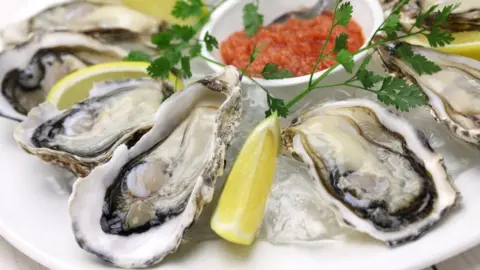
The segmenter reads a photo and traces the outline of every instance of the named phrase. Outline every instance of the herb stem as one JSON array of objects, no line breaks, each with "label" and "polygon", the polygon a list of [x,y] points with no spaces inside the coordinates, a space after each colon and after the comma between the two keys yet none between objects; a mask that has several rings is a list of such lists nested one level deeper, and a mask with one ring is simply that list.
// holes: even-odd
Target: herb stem
[{"label": "herb stem", "polygon": [[323,45],[319,56],[317,59],[313,68],[313,70],[310,75],[308,87],[312,86],[313,76],[320,62],[321,61],[325,58],[324,53],[327,45],[330,39],[334,29],[336,25],[335,20],[335,13],[337,9],[339,4],[340,4],[341,0],[337,0],[335,6],[333,14],[332,25],[332,26],[330,29],[326,39]]},{"label": "herb stem", "polygon": [[204,56],[200,54],[199,57],[203,59],[208,62],[219,65],[220,66],[225,67],[225,65],[224,64],[209,58]]}]

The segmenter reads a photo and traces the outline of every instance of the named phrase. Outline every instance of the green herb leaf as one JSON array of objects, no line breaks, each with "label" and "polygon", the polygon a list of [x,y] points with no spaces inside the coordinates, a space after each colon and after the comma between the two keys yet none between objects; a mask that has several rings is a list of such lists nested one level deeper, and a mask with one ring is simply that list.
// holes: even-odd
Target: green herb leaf
[{"label": "green herb leaf", "polygon": [[399,11],[411,0],[401,0],[401,2],[397,4],[393,10],[392,10],[391,14],[395,14],[399,13]]},{"label": "green herb leaf", "polygon": [[430,45],[430,46],[435,47],[442,47],[451,43],[454,41],[454,38],[450,32],[441,29],[437,27],[433,27],[429,33],[424,33],[423,35],[427,38]]},{"label": "green herb leaf", "polygon": [[170,31],[171,32],[177,37],[181,40],[186,41],[188,41],[195,36],[196,32],[196,31],[193,27],[189,26],[176,25],[172,25]]},{"label": "green herb leaf", "polygon": [[193,77],[192,76],[190,64],[190,58],[186,56],[185,56],[181,58],[181,65],[183,72],[184,76],[187,78]]},{"label": "green herb leaf", "polygon": [[147,62],[151,62],[151,56],[143,52],[139,51],[130,51],[128,55],[128,56],[123,59],[125,61],[136,61]]},{"label": "green herb leaf", "polygon": [[277,79],[281,79],[293,77],[293,74],[289,71],[285,69],[278,69],[278,65],[277,65],[273,63],[267,63],[264,67],[261,73],[261,74],[265,79],[270,80]]},{"label": "green herb leaf", "polygon": [[203,39],[203,40],[205,43],[208,51],[212,51],[214,48],[218,48],[218,42],[216,38],[208,33],[207,31]]},{"label": "green herb leaf", "polygon": [[254,49],[251,55],[250,56],[249,62],[250,64],[253,63],[260,52],[266,44],[267,43],[264,43],[257,47],[254,47]]},{"label": "green herb leaf", "polygon": [[379,100],[387,105],[393,105],[399,110],[407,112],[411,108],[427,104],[427,98],[421,90],[416,86],[408,84],[403,80],[398,78],[392,77],[386,77],[383,81],[381,88],[376,93]]},{"label": "green herb leaf", "polygon": [[398,14],[392,14],[386,19],[381,29],[380,30],[384,31],[389,39],[393,39],[396,38],[397,34],[397,31],[400,30],[401,26],[400,21],[400,15]]},{"label": "green herb leaf", "polygon": [[340,25],[347,26],[351,19],[352,18],[353,8],[350,2],[345,2],[336,10],[335,15],[335,23],[336,25]]},{"label": "green herb leaf", "polygon": [[423,13],[420,13],[417,17],[415,24],[415,26],[420,27],[422,27],[424,25],[425,21],[426,18],[430,16],[433,12],[434,11],[438,8],[438,5],[432,5],[427,11]]},{"label": "green herb leaf", "polygon": [[340,35],[336,37],[335,41],[335,45],[333,51],[335,52],[339,52],[344,49],[347,49],[348,35],[347,33],[341,33]]},{"label": "green herb leaf", "polygon": [[163,49],[167,48],[171,46],[171,43],[174,37],[172,33],[169,31],[165,31],[163,32],[158,33],[154,35],[153,35],[151,39],[152,43],[156,45],[158,49]]},{"label": "green herb leaf", "polygon": [[266,111],[265,112],[265,116],[268,117],[273,114],[273,112],[277,111],[278,116],[283,117],[287,117],[289,113],[289,111],[284,102],[282,99],[278,99],[273,97],[268,94],[267,95],[267,101],[269,105],[269,109]]},{"label": "green herb leaf", "polygon": [[252,3],[248,3],[250,4],[245,5],[243,9],[243,20],[246,36],[250,37],[256,34],[263,24],[264,16],[258,12],[258,6]]},{"label": "green herb leaf", "polygon": [[190,57],[192,57],[192,58],[200,55],[201,51],[201,44],[197,42],[198,43],[193,44],[189,51]]},{"label": "green herb leaf", "polygon": [[460,6],[460,3],[456,3],[456,4],[443,7],[441,11],[436,13],[435,14],[434,25],[439,26],[443,26],[447,24],[447,20],[448,16],[452,13],[452,11]]},{"label": "green herb leaf", "polygon": [[166,57],[162,56],[154,60],[147,69],[147,71],[149,76],[154,78],[158,77],[163,78],[168,78],[170,70],[172,67],[170,63]]},{"label": "green herb leaf", "polygon": [[186,19],[192,17],[200,16],[202,14],[202,10],[203,6],[202,0],[177,0],[172,10],[171,14],[176,17],[182,19]]},{"label": "green herb leaf", "polygon": [[401,58],[411,65],[414,70],[420,75],[425,74],[432,74],[441,70],[441,68],[431,61],[430,61],[422,55],[414,54],[412,46],[406,43],[404,43],[397,48],[397,52],[400,57]]},{"label": "green herb leaf", "polygon": [[180,52],[176,50],[168,50],[170,51],[166,51],[163,55],[168,61],[171,67],[173,67],[180,61],[181,57],[182,56]]},{"label": "green herb leaf", "polygon": [[370,62],[372,58],[372,54],[367,54],[367,55],[363,60],[359,68],[359,70],[366,70],[366,67]]},{"label": "green herb leaf", "polygon": [[356,75],[358,79],[365,88],[370,89],[383,80],[383,77],[371,71],[365,70],[367,69],[362,69],[364,70],[359,70]]},{"label": "green herb leaf", "polygon": [[355,65],[353,58],[353,56],[348,50],[344,49],[342,49],[337,55],[335,59],[339,63],[344,67],[346,71],[350,73],[352,72]]}]

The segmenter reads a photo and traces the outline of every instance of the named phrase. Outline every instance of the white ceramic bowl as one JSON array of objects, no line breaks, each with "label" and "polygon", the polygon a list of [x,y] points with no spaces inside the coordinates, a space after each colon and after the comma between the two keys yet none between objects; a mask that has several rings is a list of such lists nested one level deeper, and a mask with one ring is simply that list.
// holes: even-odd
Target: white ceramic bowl
[{"label": "white ceramic bowl", "polygon": [[[218,39],[219,44],[225,40],[233,33],[244,29],[242,19],[242,10],[245,4],[252,2],[252,0],[229,0],[216,9],[212,15],[210,22],[202,29],[201,36],[202,38],[207,31]],[[378,0],[349,0],[353,7],[353,17],[361,26],[366,40],[364,46],[384,19],[383,12]],[[272,80],[256,79],[274,95],[280,98],[288,100],[294,97],[308,85],[309,75],[284,79]],[[267,25],[277,17],[289,11],[296,10],[302,7],[309,7],[316,3],[317,0],[259,0],[259,10],[264,16],[264,24]],[[209,58],[224,63],[218,49],[208,53],[205,46],[202,49],[202,55]],[[345,70],[339,65],[328,77],[334,77],[345,76]],[[367,52],[365,51],[355,56],[355,61],[357,62],[364,58]],[[221,67],[213,63],[207,63],[214,71],[220,71]],[[254,84],[251,80],[244,78],[243,82],[247,84]],[[315,72],[314,78],[318,78],[324,71]]]}]

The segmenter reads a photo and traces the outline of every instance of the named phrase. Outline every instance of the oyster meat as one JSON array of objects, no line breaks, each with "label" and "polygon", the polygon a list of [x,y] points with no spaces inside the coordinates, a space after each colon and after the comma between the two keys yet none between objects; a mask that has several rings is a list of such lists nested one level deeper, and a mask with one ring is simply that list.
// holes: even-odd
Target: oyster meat
[{"label": "oyster meat", "polygon": [[115,39],[141,39],[145,42],[149,43],[151,35],[165,28],[168,25],[164,22],[123,5],[119,3],[95,1],[69,1],[52,6],[36,14],[30,18],[7,26],[2,32],[1,35],[6,45],[15,45],[27,41],[32,35],[45,32],[58,31],[69,31],[86,33],[95,35],[97,37],[110,40]]},{"label": "oyster meat", "polygon": [[31,110],[27,119],[17,126],[14,133],[14,137],[18,144],[27,152],[37,156],[44,161],[58,165],[69,170],[79,176],[86,176],[93,168],[109,159],[116,147],[124,143],[132,144],[152,127],[154,120],[154,114],[164,99],[173,93],[173,88],[167,80],[160,82],[146,78],[103,82],[96,84],[90,92],[90,97],[82,102],[65,111],[59,111],[48,101]]},{"label": "oyster meat", "polygon": [[409,80],[413,83],[417,84],[425,93],[428,97],[428,102],[432,113],[438,121],[444,123],[455,136],[460,139],[476,145],[480,147],[480,62],[470,58],[445,53],[435,50],[419,46],[412,45],[414,53],[425,57],[440,67],[440,71],[430,75],[426,74],[419,75],[410,65],[401,59],[396,51],[404,44],[400,42],[385,45],[377,48],[377,52],[383,64],[388,71],[394,75]]},{"label": "oyster meat", "polygon": [[444,167],[443,158],[432,149],[423,133],[413,127],[404,119],[372,101],[360,99],[326,103],[305,113],[295,120],[283,133],[287,150],[292,156],[305,163],[313,179],[319,186],[321,197],[335,214],[340,224],[367,234],[392,246],[415,240],[423,235],[443,217],[458,200],[459,196]]},{"label": "oyster meat", "polygon": [[91,65],[107,62],[119,61],[127,55],[128,51],[116,46],[105,44],[91,37],[80,33],[66,32],[50,32],[36,36],[26,43],[8,49],[0,53],[0,83],[1,87],[0,104],[0,114],[22,120],[31,109],[43,102],[52,86],[58,81],[72,72]]},{"label": "oyster meat", "polygon": [[129,268],[148,267],[161,261],[164,257],[178,248],[187,229],[191,227],[200,215],[204,205],[212,200],[216,179],[223,173],[225,152],[242,117],[241,95],[239,86],[240,74],[235,68],[228,66],[220,73],[204,78],[174,94],[161,105],[156,113],[156,120],[152,129],[147,133],[129,150],[123,145],[116,149],[110,161],[97,167],[85,178],[78,179],[74,185],[69,204],[70,213],[74,234],[80,247],[117,266]]}]

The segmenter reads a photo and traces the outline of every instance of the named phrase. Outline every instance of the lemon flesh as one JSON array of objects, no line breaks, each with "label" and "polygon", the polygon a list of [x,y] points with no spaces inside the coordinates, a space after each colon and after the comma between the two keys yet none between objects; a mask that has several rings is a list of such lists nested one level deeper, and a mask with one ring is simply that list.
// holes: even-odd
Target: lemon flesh
[{"label": "lemon flesh", "polygon": [[252,132],[247,139],[242,148],[229,175],[217,206],[211,221],[211,228],[221,237],[230,242],[245,245],[250,245],[254,240],[258,229],[262,221],[266,202],[275,176],[276,164],[280,146],[280,127],[277,115],[275,114],[260,123]]},{"label": "lemon flesh", "polygon": [[[156,18],[160,20],[163,20],[170,24],[182,24],[191,25],[195,22],[192,18],[185,20],[174,17],[171,12],[177,0],[122,0],[123,4],[131,8]],[[204,8],[204,12],[208,12],[208,8]]]},{"label": "lemon flesh", "polygon": [[[111,62],[91,66],[76,71],[65,77],[54,85],[45,99],[55,105],[59,109],[66,109],[79,102],[89,97],[89,92],[92,88],[94,83],[111,80],[125,79],[147,77],[147,68],[150,64],[147,62]],[[181,89],[183,86],[180,80],[179,80],[171,73],[169,79],[176,85],[175,89]]]},{"label": "lemon flesh", "polygon": [[[453,36],[455,39],[452,43],[443,47],[437,47],[433,49],[447,53],[460,55],[480,60],[480,31],[472,31],[470,32],[464,32],[454,33]],[[430,47],[427,39],[423,36],[417,35],[405,39],[405,41],[412,44],[426,47]]]}]

